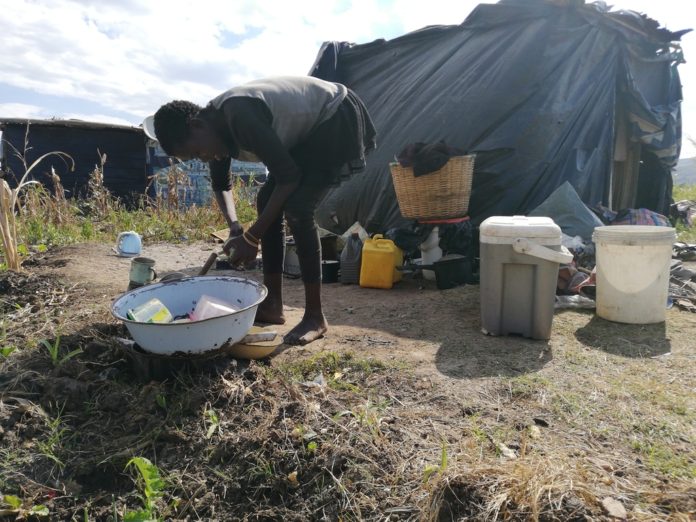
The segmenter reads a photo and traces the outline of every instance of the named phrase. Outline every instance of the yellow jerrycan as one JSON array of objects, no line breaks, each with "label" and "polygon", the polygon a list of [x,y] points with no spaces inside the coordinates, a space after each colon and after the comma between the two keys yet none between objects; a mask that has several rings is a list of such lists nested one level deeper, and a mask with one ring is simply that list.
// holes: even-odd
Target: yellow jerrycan
[{"label": "yellow jerrycan", "polygon": [[373,288],[388,289],[392,288],[393,284],[401,280],[401,273],[397,268],[403,266],[403,251],[395,245],[393,241],[388,239],[384,239],[382,235],[376,235],[372,238],[366,240],[363,246],[360,279],[360,287]]}]

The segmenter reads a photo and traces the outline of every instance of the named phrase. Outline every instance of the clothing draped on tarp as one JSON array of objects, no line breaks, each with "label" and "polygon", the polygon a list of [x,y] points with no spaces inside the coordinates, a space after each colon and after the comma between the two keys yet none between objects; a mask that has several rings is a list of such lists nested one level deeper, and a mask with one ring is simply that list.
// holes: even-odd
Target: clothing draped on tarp
[{"label": "clothing draped on tarp", "polygon": [[367,106],[378,130],[378,149],[369,157],[367,170],[329,193],[320,206],[317,217],[322,226],[341,232],[357,220],[372,233],[406,225],[399,211],[388,165],[407,144],[417,142],[433,143],[443,140],[449,145],[477,154],[469,213],[475,225],[491,215],[525,214],[539,205],[567,180],[587,205],[607,204],[609,199],[617,114],[628,114],[627,133],[643,144],[643,154],[655,158],[648,169],[640,172],[637,194],[641,206],[665,213],[671,187],[670,169],[678,158],[681,136],[681,90],[677,67],[682,55],[669,44],[683,35],[658,28],[656,22],[632,12],[608,12],[604,5],[536,0],[504,0],[495,5],[480,4],[461,25],[429,27],[389,41],[379,40],[361,46],[329,41],[322,46],[310,75],[343,83],[357,92]]},{"label": "clothing draped on tarp", "polygon": [[449,146],[443,141],[433,144],[417,143],[413,143],[406,146],[397,156],[397,160],[402,167],[412,167],[414,177],[418,177],[438,171],[447,164],[450,158],[465,155],[465,151]]}]

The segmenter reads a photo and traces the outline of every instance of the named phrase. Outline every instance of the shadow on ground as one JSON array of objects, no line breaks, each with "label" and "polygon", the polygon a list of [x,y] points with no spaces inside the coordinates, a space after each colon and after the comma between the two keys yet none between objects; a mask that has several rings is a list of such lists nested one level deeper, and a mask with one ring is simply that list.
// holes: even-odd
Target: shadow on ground
[{"label": "shadow on ground", "polygon": [[539,371],[552,360],[552,351],[547,342],[507,337],[509,338],[493,338],[471,339],[457,343],[443,343],[436,355],[436,365],[439,371],[449,377],[461,379],[495,376],[515,376]]},{"label": "shadow on ground", "polygon": [[666,326],[664,322],[649,325],[624,324],[611,322],[594,316],[587,325],[578,329],[575,334],[578,341],[588,346],[616,355],[639,358],[659,356],[671,352],[671,342],[666,336]]},{"label": "shadow on ground", "polygon": [[[437,290],[432,282],[411,280],[402,282],[390,290],[377,290],[341,285],[325,285],[324,294],[327,316],[330,324],[380,331],[399,338],[395,343],[402,347],[423,353],[432,358],[436,368],[443,375],[458,379],[498,376],[514,376],[539,370],[552,360],[552,353],[548,343],[515,337],[490,337],[480,331],[479,286],[469,285],[443,291]],[[287,293],[293,306],[303,306],[296,288]],[[374,342],[374,349],[380,349],[380,342]],[[390,350],[389,344],[382,349]]]}]

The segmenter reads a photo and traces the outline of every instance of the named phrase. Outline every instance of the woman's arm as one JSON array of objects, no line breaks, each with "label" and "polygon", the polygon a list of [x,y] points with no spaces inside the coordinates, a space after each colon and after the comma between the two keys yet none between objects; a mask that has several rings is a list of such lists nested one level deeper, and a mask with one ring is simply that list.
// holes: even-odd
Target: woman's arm
[{"label": "woman's arm", "polygon": [[214,191],[214,195],[217,203],[225,219],[230,231],[229,233],[229,237],[234,237],[243,233],[243,228],[238,219],[235,206],[234,198],[232,190],[224,190],[222,191]]},{"label": "woman's arm", "polygon": [[238,221],[232,189],[232,183],[230,177],[230,171],[231,159],[227,158],[223,160],[214,160],[209,162],[212,187],[217,204],[230,230],[230,237],[237,236],[244,232]]}]

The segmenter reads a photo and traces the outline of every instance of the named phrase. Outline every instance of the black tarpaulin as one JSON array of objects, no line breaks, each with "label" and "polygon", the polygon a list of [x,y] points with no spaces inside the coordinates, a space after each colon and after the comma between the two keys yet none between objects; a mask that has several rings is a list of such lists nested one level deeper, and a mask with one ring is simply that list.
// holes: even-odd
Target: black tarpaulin
[{"label": "black tarpaulin", "polygon": [[648,207],[664,205],[670,169],[678,157],[681,136],[680,107],[681,94],[677,66],[682,58],[669,43],[682,35],[659,29],[654,21],[631,12],[609,13],[603,5],[535,0],[507,0],[494,5],[480,4],[461,25],[429,27],[389,41],[379,40],[362,46],[330,41],[323,45],[310,75],[346,84],[359,94],[368,107],[378,131],[378,149],[368,157],[368,170],[330,192],[317,213],[322,226],[342,231],[358,220],[371,232],[405,225],[399,212],[388,165],[407,143],[444,141],[449,145],[478,153],[469,213],[476,224],[490,215],[523,214],[535,208],[567,180],[586,204],[608,203],[619,97],[630,119],[630,138],[642,142],[644,153],[657,157],[653,171],[640,173],[641,183],[652,183],[653,202]]}]

